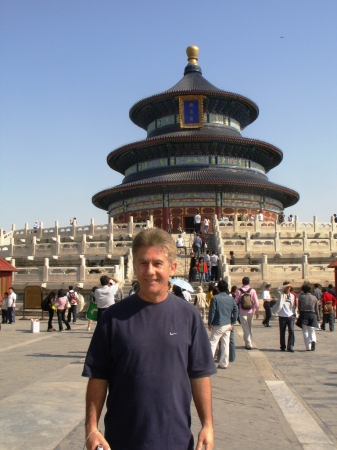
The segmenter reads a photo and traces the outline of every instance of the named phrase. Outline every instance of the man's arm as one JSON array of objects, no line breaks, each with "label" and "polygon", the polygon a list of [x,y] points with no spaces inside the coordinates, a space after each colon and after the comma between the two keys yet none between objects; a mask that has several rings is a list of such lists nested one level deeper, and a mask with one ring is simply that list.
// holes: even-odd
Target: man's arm
[{"label": "man's arm", "polygon": [[86,446],[87,450],[95,450],[99,444],[103,445],[104,450],[110,450],[110,446],[98,430],[98,424],[99,420],[106,396],[108,383],[107,380],[93,378],[89,378],[87,387],[86,398],[86,409],[85,432]]},{"label": "man's arm", "polygon": [[205,450],[212,450],[214,445],[213,417],[212,416],[212,397],[210,377],[204,377],[202,378],[195,378],[190,380],[192,389],[192,394],[197,411],[202,427],[198,435],[198,441],[195,450],[201,450],[205,447]]}]

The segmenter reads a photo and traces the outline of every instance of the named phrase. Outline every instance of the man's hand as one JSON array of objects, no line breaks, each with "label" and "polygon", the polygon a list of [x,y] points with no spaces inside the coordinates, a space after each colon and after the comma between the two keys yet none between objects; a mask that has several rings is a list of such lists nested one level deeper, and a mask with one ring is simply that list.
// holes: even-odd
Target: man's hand
[{"label": "man's hand", "polygon": [[213,428],[211,427],[203,427],[199,433],[198,436],[198,441],[195,450],[201,450],[205,447],[205,450],[212,450],[214,446],[214,435]]},{"label": "man's hand", "polygon": [[212,331],[212,326],[210,324],[208,327],[209,332],[210,331]]},{"label": "man's hand", "polygon": [[88,441],[87,439],[86,446],[87,450],[96,450],[98,446],[99,445],[103,445],[103,449],[106,450],[111,450],[110,446],[101,433],[97,430],[89,436]]}]

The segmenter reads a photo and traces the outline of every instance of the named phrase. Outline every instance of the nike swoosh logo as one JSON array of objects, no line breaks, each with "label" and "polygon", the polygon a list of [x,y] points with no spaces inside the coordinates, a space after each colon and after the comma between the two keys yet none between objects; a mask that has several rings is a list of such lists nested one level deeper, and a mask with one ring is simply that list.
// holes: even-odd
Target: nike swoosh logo
[{"label": "nike swoosh logo", "polygon": [[176,335],[178,333],[174,333],[170,332],[170,335]]}]

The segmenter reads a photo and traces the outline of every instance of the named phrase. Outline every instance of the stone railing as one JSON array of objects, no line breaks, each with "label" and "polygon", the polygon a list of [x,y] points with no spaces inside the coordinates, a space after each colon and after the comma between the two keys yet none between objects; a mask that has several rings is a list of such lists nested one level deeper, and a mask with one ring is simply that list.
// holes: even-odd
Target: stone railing
[{"label": "stone railing", "polygon": [[39,225],[39,228],[29,228],[28,222],[23,229],[16,229],[14,224],[12,225],[12,229],[9,233],[4,233],[4,230],[0,229],[0,246],[9,244],[11,238],[16,245],[21,240],[30,239],[35,236],[38,239],[48,239],[57,238],[59,235],[61,242],[63,238],[71,238],[82,237],[84,234],[92,239],[94,238],[110,236],[112,235],[125,236],[129,234],[133,235],[138,233],[143,228],[149,228],[153,227],[153,218],[151,215],[149,220],[139,223],[133,223],[133,218],[131,215],[129,222],[124,224],[114,224],[113,218],[110,218],[108,224],[99,225],[95,225],[94,219],[91,219],[90,225],[79,226],[75,219],[73,224],[68,226],[60,226],[58,221],[55,221],[55,227],[44,228],[42,221]]},{"label": "stone railing", "polygon": [[[24,267],[18,268],[18,271],[13,273],[12,283],[20,289],[24,287],[28,284],[37,284],[48,289],[57,284],[71,284],[76,285],[82,288],[88,288],[95,284],[97,284],[100,276],[105,275],[117,277],[121,281],[125,281],[124,272],[124,257],[120,257],[120,261],[118,265],[100,267],[102,266],[90,267],[86,266],[84,257],[81,260],[81,265],[65,266],[49,266],[49,259],[45,257],[44,266],[34,267]],[[15,259],[11,260],[11,264],[15,266]]]}]

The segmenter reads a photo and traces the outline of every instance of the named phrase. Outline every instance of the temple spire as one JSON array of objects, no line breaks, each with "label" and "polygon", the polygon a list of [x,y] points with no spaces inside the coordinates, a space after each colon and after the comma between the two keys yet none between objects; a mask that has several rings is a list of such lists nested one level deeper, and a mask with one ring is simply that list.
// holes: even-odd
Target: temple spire
[{"label": "temple spire", "polygon": [[198,64],[198,60],[199,48],[196,46],[188,46],[186,50],[187,55],[188,59],[188,65],[185,67],[184,74],[185,75],[192,72],[197,72],[201,74],[201,69],[199,65]]}]

